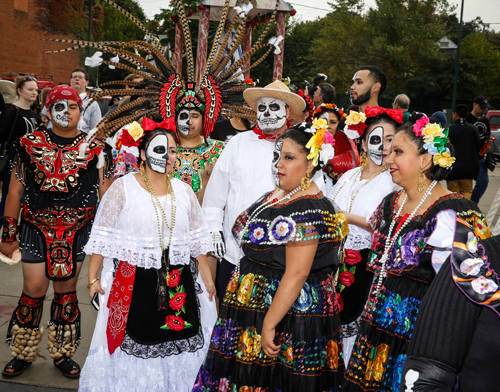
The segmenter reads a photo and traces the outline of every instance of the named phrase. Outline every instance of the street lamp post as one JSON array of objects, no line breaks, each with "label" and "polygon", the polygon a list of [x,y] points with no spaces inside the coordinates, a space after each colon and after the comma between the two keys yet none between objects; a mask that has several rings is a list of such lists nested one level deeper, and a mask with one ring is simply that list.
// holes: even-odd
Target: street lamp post
[{"label": "street lamp post", "polygon": [[458,44],[456,60],[455,73],[454,81],[454,85],[452,101],[452,110],[455,108],[456,104],[456,100],[458,85],[459,64],[460,58],[460,52],[461,44],[462,32],[463,16],[464,0],[462,0],[461,5],[461,11],[460,18],[459,31]]},{"label": "street lamp post", "polygon": [[[88,41],[91,42],[92,40],[92,14],[93,0],[89,0],[89,18],[88,37]],[[92,48],[88,47],[88,52],[87,56],[90,57],[91,57],[91,49]],[[90,66],[87,66],[87,73],[90,74]]]}]

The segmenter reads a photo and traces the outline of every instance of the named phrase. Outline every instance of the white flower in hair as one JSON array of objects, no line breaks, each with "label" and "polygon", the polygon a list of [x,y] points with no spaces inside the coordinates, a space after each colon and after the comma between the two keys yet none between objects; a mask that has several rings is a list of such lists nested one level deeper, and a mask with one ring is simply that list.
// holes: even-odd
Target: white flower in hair
[{"label": "white flower in hair", "polygon": [[101,59],[102,53],[103,52],[98,51],[94,53],[92,57],[86,57],[85,61],[85,65],[91,67],[97,67],[101,65],[103,61],[102,57]]},{"label": "white flower in hair", "polygon": [[333,146],[331,145],[333,144],[326,143],[321,146],[320,157],[320,161],[324,164],[322,165],[326,165],[328,161],[332,159],[335,155],[335,151]]}]

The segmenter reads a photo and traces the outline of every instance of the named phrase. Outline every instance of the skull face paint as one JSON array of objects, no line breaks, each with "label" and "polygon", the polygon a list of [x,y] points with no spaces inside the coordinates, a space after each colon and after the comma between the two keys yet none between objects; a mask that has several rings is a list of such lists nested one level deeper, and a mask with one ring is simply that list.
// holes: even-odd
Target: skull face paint
[{"label": "skull face paint", "polygon": [[381,166],[383,162],[384,142],[384,128],[381,126],[376,126],[368,136],[368,141],[367,146],[368,150],[368,154],[372,161],[377,165]]},{"label": "skull face paint", "polygon": [[190,130],[191,111],[188,109],[183,109],[178,113],[177,120],[177,126],[179,131],[182,135],[186,136],[189,134]]},{"label": "skull face paint", "polygon": [[262,97],[258,99],[257,104],[257,119],[258,125],[262,132],[267,134],[272,133],[284,126],[286,122],[286,106],[285,102],[275,98]]},{"label": "skull face paint", "polygon": [[52,105],[51,110],[51,114],[53,118],[54,123],[61,127],[66,128],[69,126],[69,107],[67,98],[56,102]]},{"label": "skull face paint", "polygon": [[168,158],[168,137],[164,134],[159,134],[152,138],[148,145],[145,153],[148,166],[154,171],[162,174],[166,173],[166,170]]},{"label": "skull face paint", "polygon": [[277,166],[281,159],[282,151],[283,141],[280,141],[276,142],[275,147],[273,154],[272,166],[271,169],[273,177],[276,187],[280,187],[280,179],[278,175],[279,170]]}]

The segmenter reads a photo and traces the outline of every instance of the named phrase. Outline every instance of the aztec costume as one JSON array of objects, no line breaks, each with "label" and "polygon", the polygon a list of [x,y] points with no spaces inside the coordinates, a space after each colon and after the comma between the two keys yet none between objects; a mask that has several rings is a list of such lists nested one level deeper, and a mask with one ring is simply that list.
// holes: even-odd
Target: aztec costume
[{"label": "aztec costume", "polygon": [[[109,147],[98,138],[89,143],[84,132],[73,138],[65,138],[57,135],[50,129],[28,134],[14,143],[13,171],[25,189],[21,199],[21,217],[19,232],[22,261],[26,263],[46,263],[45,274],[51,281],[64,281],[76,276],[78,262],[82,262],[84,258],[83,247],[88,240],[98,200],[99,171],[104,165],[104,175],[109,178],[112,161]],[[80,342],[80,314],[76,292],[62,293],[55,292],[51,307],[51,318],[48,324],[50,356],[56,360],[63,357],[71,358]],[[31,362],[36,359],[43,330],[40,323],[45,296],[38,298],[30,298],[24,292],[8,326],[7,339],[18,359]],[[67,100],[72,99],[81,106],[81,100],[75,90],[67,86],[58,86],[48,94],[46,108],[58,105],[67,107]],[[2,241],[11,243],[17,240],[18,228],[17,219],[5,216]]]},{"label": "aztec costume", "polygon": [[[355,225],[350,225],[350,231],[343,245],[344,257],[340,270],[337,290],[342,298],[343,307],[341,314],[343,336],[344,360],[348,361],[361,319],[361,313],[365,305],[373,279],[373,274],[366,269],[368,258],[370,251],[372,234],[368,231]],[[360,167],[349,170],[339,179],[328,196],[341,210],[364,218],[368,221],[384,197],[399,188],[393,181],[387,166],[383,168],[383,122],[379,125],[373,128],[368,136],[367,145],[369,151],[368,158],[364,155],[365,159],[369,159],[375,164],[380,166],[380,172],[367,179],[361,179],[364,168],[368,162]],[[366,107],[366,118],[375,117],[387,112],[391,119],[398,123],[402,121],[401,112],[377,107]],[[371,139],[376,139],[376,143],[371,143]],[[376,133],[377,138],[371,138]]]},{"label": "aztec costume", "polygon": [[417,321],[410,344],[401,382],[401,391],[495,391],[500,383],[500,375],[496,359],[500,354],[500,341],[498,331],[500,327],[499,302],[500,243],[498,236],[482,240],[477,237],[473,227],[463,220],[457,217],[455,211],[447,210],[438,214],[436,229],[431,235],[430,240],[436,247],[443,248],[433,255],[433,260],[442,265],[421,304]]},{"label": "aztec costume", "polygon": [[[429,238],[436,228],[438,213],[445,210],[455,211],[458,217],[471,225],[478,236],[483,239],[492,235],[483,216],[474,203],[455,193],[446,194],[438,199],[422,214],[416,215],[417,210],[431,193],[438,181],[433,181],[422,196],[420,203],[411,214],[401,215],[401,211],[407,200],[407,196],[402,196],[403,191],[394,192],[385,197],[368,222],[373,231],[372,244],[367,267],[369,271],[378,276],[372,285],[349,363],[346,370],[343,391],[399,391],[402,372],[421,303],[435,277],[440,265],[436,265],[433,255],[440,250]],[[450,169],[454,159],[449,157],[447,134],[438,124],[429,124],[428,117],[424,117],[414,125],[413,130],[417,136],[425,137],[427,142],[423,146],[434,158],[434,163],[439,156],[443,159],[434,164]],[[420,176],[417,187],[424,191],[424,185],[420,185]],[[403,197],[400,207],[396,208],[398,200]]]},{"label": "aztec costume", "polygon": [[[334,135],[335,141],[335,149],[336,153],[334,158],[323,168],[325,175],[325,183],[329,192],[341,176],[349,170],[359,166],[360,159],[357,147],[353,140],[345,134],[343,130],[337,128],[337,129]],[[329,113],[334,112],[337,114],[339,122],[345,118],[346,114],[336,104],[322,104],[314,110],[313,118],[322,118],[328,120]]]},{"label": "aztec costume", "polygon": [[[80,391],[144,391],[148,390],[185,391],[192,387],[198,370],[206,354],[212,329],[216,319],[215,303],[211,302],[197,269],[194,258],[211,251],[213,247],[209,229],[195,195],[187,185],[176,179],[170,181],[170,194],[154,200],[148,191],[142,188],[134,174],[130,173],[116,180],[107,192],[100,205],[85,252],[105,256],[100,283],[106,295],[99,295],[101,304],[91,345],[80,379]],[[164,226],[163,241],[169,262],[170,278],[167,285],[157,280],[162,273],[162,253],[159,237],[159,230],[155,222],[158,204],[164,210],[167,221]]]},{"label": "aztec costume", "polygon": [[[233,235],[241,245],[241,260],[238,264],[226,292],[213,333],[207,358],[199,373],[193,392],[226,391],[260,391],[277,392],[336,391],[340,388],[344,367],[341,354],[342,349],[339,313],[340,308],[332,281],[338,266],[338,248],[348,229],[343,213],[335,210],[334,205],[320,191],[313,195],[306,195],[289,201],[290,196],[300,190],[300,186],[283,197],[282,191],[273,196],[272,192],[267,192],[237,218],[233,228]],[[273,301],[287,266],[287,248],[317,244],[317,248],[309,275],[293,305],[276,327],[275,343],[281,346],[277,358],[269,358],[261,347],[261,332],[264,319]],[[327,150],[320,145],[331,145],[334,137],[323,129],[312,132],[310,156]],[[277,141],[273,164],[279,164],[282,141]],[[327,133],[331,140],[327,142]]]}]

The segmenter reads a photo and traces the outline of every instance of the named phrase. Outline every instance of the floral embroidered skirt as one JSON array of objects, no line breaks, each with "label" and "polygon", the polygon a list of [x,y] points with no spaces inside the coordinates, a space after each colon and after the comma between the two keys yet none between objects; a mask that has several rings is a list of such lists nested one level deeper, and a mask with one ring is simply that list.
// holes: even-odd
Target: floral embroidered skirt
[{"label": "floral embroidered skirt", "polygon": [[421,301],[429,286],[427,283],[417,281],[406,276],[396,276],[390,275],[384,281],[379,293],[376,297],[372,291],[369,296],[349,362],[346,370],[343,391],[384,391],[399,392],[403,367],[406,359],[406,354],[413,331]]},{"label": "floral embroidered skirt", "polygon": [[193,391],[200,392],[218,391],[255,392],[283,392],[338,391],[343,377],[344,366],[341,354],[342,350],[339,311],[339,307],[332,280],[334,267],[311,272],[295,303],[276,328],[275,342],[281,347],[278,356],[274,358],[267,357],[261,347],[261,331],[264,319],[284,273],[284,269],[272,267],[246,258],[241,261],[241,273],[239,279],[233,276],[230,282],[213,332],[207,357],[199,372]]}]

